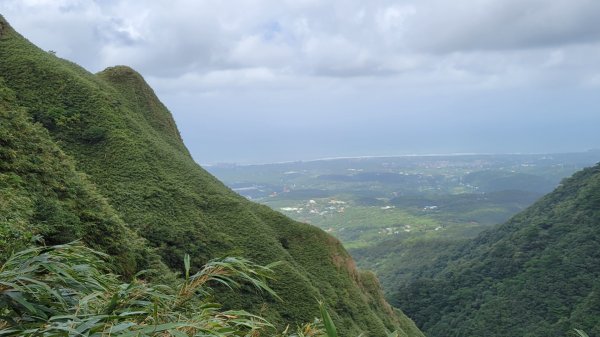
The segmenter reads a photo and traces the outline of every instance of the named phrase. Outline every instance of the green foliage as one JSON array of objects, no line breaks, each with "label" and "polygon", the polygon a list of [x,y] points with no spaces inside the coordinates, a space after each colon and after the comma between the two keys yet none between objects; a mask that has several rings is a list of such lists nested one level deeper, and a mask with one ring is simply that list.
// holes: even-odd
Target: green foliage
[{"label": "green foliage", "polygon": [[338,337],[337,330],[332,320],[323,303],[321,302],[320,301],[319,306],[321,315],[327,336],[328,337]]},{"label": "green foliage", "polygon": [[[319,307],[321,319],[317,319],[312,323],[306,324],[297,328],[296,332],[289,332],[289,325],[283,333],[276,337],[338,337],[337,328],[323,302],[319,301]],[[386,337],[400,337],[398,330],[393,332],[386,332]]]},{"label": "green foliage", "polygon": [[84,142],[86,142],[90,144],[94,144],[103,141],[107,136],[107,130],[101,127],[95,126],[94,127],[93,125],[89,127],[82,133],[81,138]]},{"label": "green foliage", "polygon": [[33,235],[42,235],[49,244],[62,243],[82,238],[90,245],[113,255],[115,270],[126,275],[131,275],[139,268],[156,259],[139,238],[128,229],[120,218],[83,174],[77,171],[73,160],[60,149],[43,128],[32,123],[22,107],[16,104],[14,94],[6,86],[0,77],[0,90],[5,93],[0,99],[0,190],[0,258],[4,258],[14,250],[28,244]]},{"label": "green foliage", "polygon": [[216,282],[237,288],[241,282],[248,282],[257,288],[271,292],[265,281],[273,274],[268,267],[258,266],[244,259],[230,258],[211,261],[200,271],[191,276],[172,285],[153,284],[137,278],[123,284],[117,276],[105,272],[107,268],[102,259],[107,256],[78,244],[68,244],[59,246],[30,248],[12,255],[0,268],[0,336],[176,336],[254,336],[259,330],[272,326],[263,319],[240,310],[220,311],[220,305],[210,302],[211,285]]},{"label": "green foliage", "polygon": [[597,318],[600,314],[600,253],[598,249],[600,241],[600,164],[579,172],[567,179],[553,192],[503,225],[485,232],[469,243],[453,248],[434,265],[428,266],[422,270],[423,274],[400,288],[392,297],[395,304],[403,308],[429,336],[565,336],[574,329],[582,329],[593,335],[600,335],[600,322]]},{"label": "green foliage", "polygon": [[418,278],[429,276],[442,267],[446,265],[448,259],[453,253],[456,248],[466,244],[467,239],[451,239],[430,237],[400,240],[396,239],[384,241],[375,246],[351,249],[352,256],[359,262],[359,266],[377,266],[376,273],[386,293],[395,291],[400,285],[407,284]]},{"label": "green foliage", "polygon": [[[189,276],[189,254],[185,258],[185,277],[170,285],[152,283],[140,278],[143,273],[124,284],[117,275],[109,273],[105,260],[108,256],[77,243],[56,246],[27,248],[12,255],[0,266],[0,336],[133,336],[137,337],[150,336],[259,336],[265,333],[272,334],[272,325],[261,317],[239,310],[222,311],[220,305],[209,300],[214,292],[211,287],[219,283],[238,290],[242,282],[276,296],[265,282],[273,277],[273,270],[268,266],[261,266],[244,259],[230,257],[211,261],[195,274]],[[321,319],[299,327],[292,333],[288,327],[278,337],[338,337],[337,330],[323,302],[319,302]],[[397,332],[386,335],[398,337]]]}]

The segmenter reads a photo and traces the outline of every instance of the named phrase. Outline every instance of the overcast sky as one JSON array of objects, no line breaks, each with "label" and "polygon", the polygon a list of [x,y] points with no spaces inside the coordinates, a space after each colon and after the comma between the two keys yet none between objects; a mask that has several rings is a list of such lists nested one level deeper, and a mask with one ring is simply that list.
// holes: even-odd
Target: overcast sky
[{"label": "overcast sky", "polygon": [[17,30],[35,44],[96,72],[113,65],[126,64],[141,72],[173,114],[188,148],[199,163],[233,162],[248,163],[314,159],[323,157],[465,152],[496,153],[577,151],[600,147],[600,0],[453,0],[357,1],[294,0],[252,1],[190,0],[146,1],[0,0],[0,12]]}]

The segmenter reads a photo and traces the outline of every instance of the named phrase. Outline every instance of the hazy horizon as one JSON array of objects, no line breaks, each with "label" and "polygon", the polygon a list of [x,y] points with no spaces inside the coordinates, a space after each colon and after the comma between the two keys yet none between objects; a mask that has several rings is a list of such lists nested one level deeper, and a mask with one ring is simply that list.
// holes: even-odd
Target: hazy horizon
[{"label": "hazy horizon", "polygon": [[208,163],[198,162],[200,165],[209,167],[210,166],[230,165],[249,166],[272,165],[295,163],[306,163],[324,161],[331,161],[349,159],[366,159],[389,158],[408,158],[431,157],[456,157],[479,156],[509,156],[513,155],[517,156],[540,155],[582,154],[587,153],[596,152],[600,153],[600,149],[596,148],[579,151],[551,152],[513,152],[491,153],[485,153],[481,152],[477,153],[465,153],[461,152],[453,153],[423,153],[401,154],[379,155],[366,155],[350,156],[328,157],[308,158],[292,160],[280,161],[252,162],[218,162]]},{"label": "hazy horizon", "polygon": [[0,0],[0,12],[22,34],[36,44],[93,72],[118,64],[129,65],[143,75],[174,116],[187,147],[198,163],[260,163],[305,160],[332,157],[378,156],[436,153],[537,153],[578,152],[599,147],[600,67],[600,2],[560,0],[414,1],[279,1],[198,2],[179,0],[139,3],[116,0],[83,2],[78,0],[34,1]]}]

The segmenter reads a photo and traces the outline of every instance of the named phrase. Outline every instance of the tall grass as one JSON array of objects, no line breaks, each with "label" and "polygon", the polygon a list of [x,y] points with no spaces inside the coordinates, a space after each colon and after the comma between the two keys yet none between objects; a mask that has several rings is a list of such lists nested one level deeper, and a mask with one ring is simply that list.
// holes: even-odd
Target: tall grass
[{"label": "tall grass", "polygon": [[279,298],[266,282],[274,277],[273,264],[266,266],[257,265],[246,259],[231,257],[211,261],[195,274],[190,273],[191,264],[189,254],[184,257],[184,275],[174,285],[154,284],[143,279],[143,272],[128,282],[122,282],[118,276],[108,272],[105,254],[89,249],[78,242],[48,247],[34,247],[13,254],[0,268],[0,336],[55,336],[120,337],[171,336],[175,337],[194,336],[214,337],[237,336],[257,337],[263,335],[282,337],[338,337],[336,328],[323,302],[319,302],[321,318],[292,330],[289,326],[282,332],[276,334],[272,325],[263,318],[241,310],[222,311],[220,304],[209,301],[213,285],[218,284],[234,289],[246,284],[277,298]]},{"label": "tall grass", "polygon": [[173,286],[152,284],[138,277],[124,283],[116,275],[109,273],[103,260],[104,255],[76,243],[57,246],[31,248],[12,255],[0,268],[0,336],[181,336],[258,336],[258,331],[271,325],[262,318],[241,310],[222,311],[220,305],[207,300],[211,284],[219,283],[234,288],[244,283],[252,284],[256,289],[275,295],[265,282],[272,276],[271,266],[259,266],[245,259],[231,258],[211,261],[195,274],[190,275],[189,262],[186,262],[186,277]]},{"label": "tall grass", "polygon": [[574,329],[575,333],[576,336],[581,337],[589,337],[589,335],[585,332],[581,330],[577,329]]},{"label": "tall grass", "polygon": [[[88,248],[78,242],[48,247],[34,247],[13,254],[0,268],[0,336],[79,336],[102,337],[106,336],[123,337],[168,336],[178,337],[189,336],[240,336],[257,337],[265,333],[273,335],[272,325],[262,318],[242,310],[221,311],[221,306],[208,300],[213,285],[218,284],[231,288],[237,288],[244,284],[250,284],[256,289],[278,298],[266,282],[273,277],[273,265],[261,266],[242,258],[230,257],[211,261],[195,274],[190,274],[190,258],[187,254],[184,259],[184,277],[173,285],[155,284],[144,280],[142,272],[128,282],[122,282],[118,276],[109,272],[105,261],[106,255]],[[275,336],[282,337],[337,337],[336,329],[322,302],[320,304],[322,320],[317,319],[294,330],[289,327]]]}]

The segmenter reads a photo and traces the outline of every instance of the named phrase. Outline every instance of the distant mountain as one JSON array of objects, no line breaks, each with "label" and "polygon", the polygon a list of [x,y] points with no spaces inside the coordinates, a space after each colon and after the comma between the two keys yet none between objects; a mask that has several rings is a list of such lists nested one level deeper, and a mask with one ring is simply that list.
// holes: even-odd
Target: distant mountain
[{"label": "distant mountain", "polygon": [[109,68],[95,75],[76,65],[37,48],[20,36],[0,15],[0,260],[26,244],[35,235],[42,235],[48,244],[81,239],[87,244],[110,254],[114,270],[129,277],[140,270],[150,268],[168,275],[168,268],[179,271],[184,253],[192,255],[193,269],[213,258],[231,255],[247,257],[259,263],[284,262],[277,270],[278,277],[272,286],[283,302],[245,289],[243,296],[223,289],[218,294],[227,307],[247,309],[265,316],[279,326],[311,321],[319,315],[316,299],[324,299],[342,336],[352,336],[363,332],[370,336],[384,336],[386,330],[399,330],[402,336],[423,336],[411,320],[385,302],[374,275],[357,270],[352,259],[337,240],[317,228],[294,221],[266,207],[255,204],[236,194],[195,163],[183,143],[172,116],[139,74],[127,67],[121,66]]},{"label": "distant mountain", "polygon": [[484,232],[474,240],[460,247],[451,248],[440,258],[421,271],[421,275],[399,289],[392,297],[392,303],[401,306],[427,335],[432,337],[469,336],[567,336],[575,328],[583,329],[593,336],[600,335],[600,164],[574,174],[551,193],[501,226]]}]

